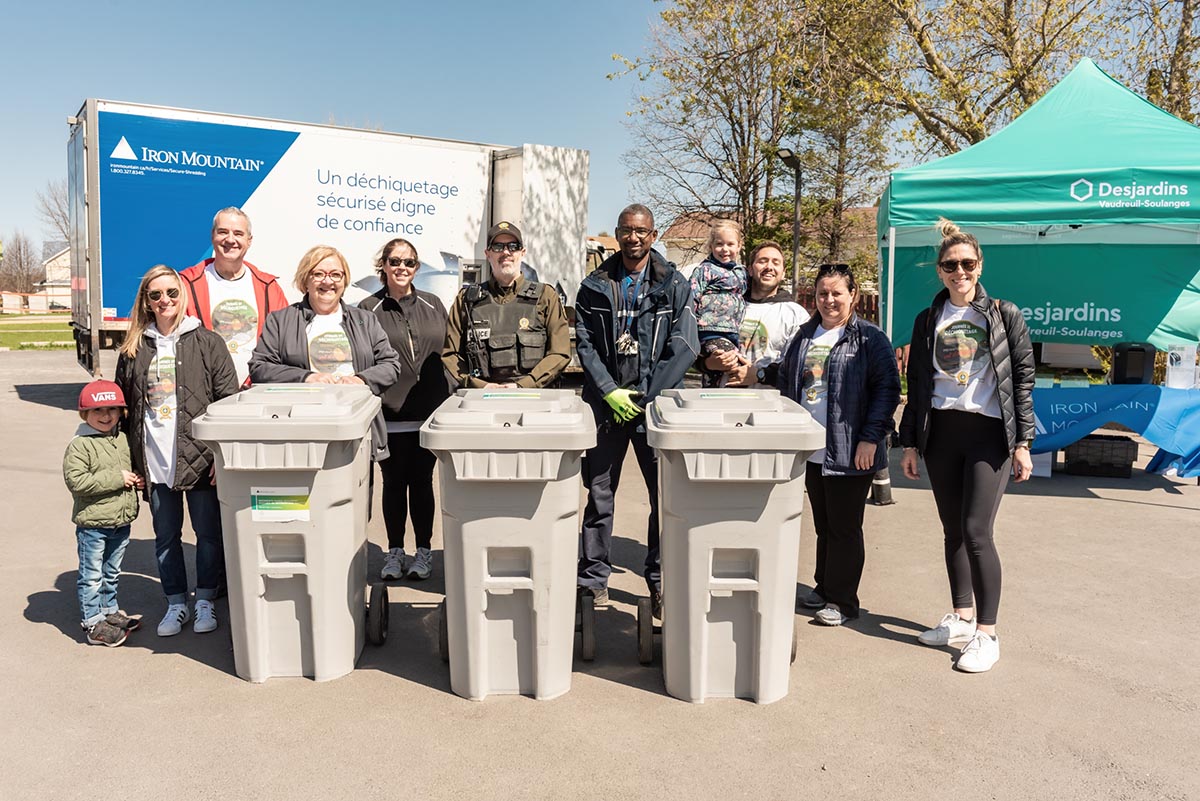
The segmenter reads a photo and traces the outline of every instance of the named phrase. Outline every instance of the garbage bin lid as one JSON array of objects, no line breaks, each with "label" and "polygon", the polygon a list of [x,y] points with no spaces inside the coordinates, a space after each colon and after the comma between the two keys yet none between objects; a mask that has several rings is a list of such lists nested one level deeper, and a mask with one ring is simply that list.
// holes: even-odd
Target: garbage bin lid
[{"label": "garbage bin lid", "polygon": [[584,450],[594,446],[596,441],[595,423],[590,408],[572,390],[535,389],[469,389],[459,391],[442,403],[421,427],[421,445],[427,449],[449,451],[565,451]]},{"label": "garbage bin lid", "polygon": [[657,396],[647,411],[647,427],[648,443],[655,448],[671,450],[803,451],[814,452],[825,446],[825,430],[801,405],[772,389],[667,389]]},{"label": "garbage bin lid", "polygon": [[197,439],[208,442],[233,441],[345,441],[361,438],[369,434],[371,422],[380,408],[380,400],[366,386],[315,384],[266,384],[258,385],[210,404],[204,414],[193,421],[193,432]]}]

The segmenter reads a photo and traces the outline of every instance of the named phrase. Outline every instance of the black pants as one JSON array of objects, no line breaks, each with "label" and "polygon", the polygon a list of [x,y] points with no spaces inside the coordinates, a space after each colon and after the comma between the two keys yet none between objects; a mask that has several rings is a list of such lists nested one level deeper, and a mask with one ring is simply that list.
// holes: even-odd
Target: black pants
[{"label": "black pants", "polygon": [[820,465],[809,463],[806,469],[805,482],[816,533],[816,547],[815,590],[828,602],[836,604],[845,616],[856,619],[859,615],[858,589],[865,560],[863,525],[865,505],[874,476],[870,474],[849,476],[825,476]]},{"label": "black pants", "polygon": [[998,508],[1010,476],[1011,460],[1002,420],[974,413],[950,410],[931,412],[929,437],[924,457],[938,511],[945,532],[945,557],[954,608],[976,608],[977,622],[983,625],[996,624],[1001,590],[1001,565],[994,542],[993,529]]},{"label": "black pants", "polygon": [[630,423],[622,424],[607,422],[601,424],[597,433],[597,445],[586,453],[582,461],[583,478],[588,494],[581,528],[578,570],[578,585],[597,589],[606,587],[612,571],[610,557],[615,500],[625,456],[631,442],[648,492],[650,508],[647,524],[647,551],[644,573],[648,586],[657,590],[661,584],[659,557],[659,515],[656,453],[647,443],[643,416]]},{"label": "black pants", "polygon": [[417,548],[431,548],[435,507],[432,477],[437,458],[419,445],[419,431],[392,433],[388,435],[389,458],[378,463],[382,477],[382,509],[390,548],[404,548],[407,517],[411,516]]}]

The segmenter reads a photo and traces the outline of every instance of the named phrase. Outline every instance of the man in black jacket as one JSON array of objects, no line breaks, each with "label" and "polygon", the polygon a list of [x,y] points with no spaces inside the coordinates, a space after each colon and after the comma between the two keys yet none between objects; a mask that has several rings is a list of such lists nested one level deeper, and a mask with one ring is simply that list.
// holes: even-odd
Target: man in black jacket
[{"label": "man in black jacket", "polygon": [[689,282],[671,264],[651,248],[657,236],[651,211],[636,203],[621,211],[615,231],[620,250],[583,280],[576,301],[576,350],[585,375],[583,398],[590,406],[597,421],[597,445],[586,453],[582,470],[589,494],[582,521],[578,583],[582,592],[591,593],[599,604],[607,603],[614,502],[623,462],[631,442],[647,489],[651,505],[647,526],[647,554],[644,574],[650,589],[655,616],[661,616],[661,592],[656,457],[646,440],[644,409],[663,389],[681,387],[684,375],[697,356],[699,348]]}]

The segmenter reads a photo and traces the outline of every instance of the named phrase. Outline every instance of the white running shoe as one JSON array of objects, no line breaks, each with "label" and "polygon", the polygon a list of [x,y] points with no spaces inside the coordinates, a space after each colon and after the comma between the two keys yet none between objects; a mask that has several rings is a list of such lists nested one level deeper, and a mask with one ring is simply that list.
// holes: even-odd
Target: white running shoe
[{"label": "white running shoe", "polygon": [[197,600],[195,606],[195,617],[192,630],[196,633],[207,633],[215,630],[218,626],[214,605],[212,601],[208,600]]},{"label": "white running shoe", "polygon": [[411,579],[422,580],[428,579],[432,572],[433,562],[433,556],[431,550],[427,548],[418,548],[415,556],[407,572],[407,577]]},{"label": "white running shoe", "polygon": [[186,603],[169,605],[166,613],[156,629],[159,637],[175,636],[181,632],[183,624],[187,622],[192,616]]},{"label": "white running shoe", "polygon": [[971,673],[980,673],[989,671],[999,659],[999,647],[998,638],[986,634],[978,630],[963,648],[955,666],[960,671]]},{"label": "white running shoe", "polygon": [[958,614],[953,612],[945,615],[936,627],[925,631],[918,635],[918,639],[921,644],[934,647],[966,643],[976,634],[976,625],[974,620],[968,621],[962,620]]},{"label": "white running shoe", "polygon": [[408,557],[403,548],[392,548],[385,554],[383,567],[380,574],[381,579],[386,580],[395,580],[400,578],[405,574],[408,563]]},{"label": "white running shoe", "polygon": [[815,614],[815,619],[820,623],[827,626],[840,626],[850,619],[840,612],[840,608],[835,604],[829,603]]}]

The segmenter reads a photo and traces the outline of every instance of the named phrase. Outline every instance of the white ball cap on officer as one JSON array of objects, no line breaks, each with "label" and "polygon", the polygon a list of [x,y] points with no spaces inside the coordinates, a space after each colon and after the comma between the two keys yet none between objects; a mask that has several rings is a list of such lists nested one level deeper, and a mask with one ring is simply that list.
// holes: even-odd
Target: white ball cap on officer
[{"label": "white ball cap on officer", "polygon": [[[525,253],[522,234],[515,225],[507,221],[500,221],[488,230],[486,255],[489,265],[492,280],[500,287],[510,287],[520,273],[522,258]],[[516,250],[511,250],[512,244],[516,244]]]}]

